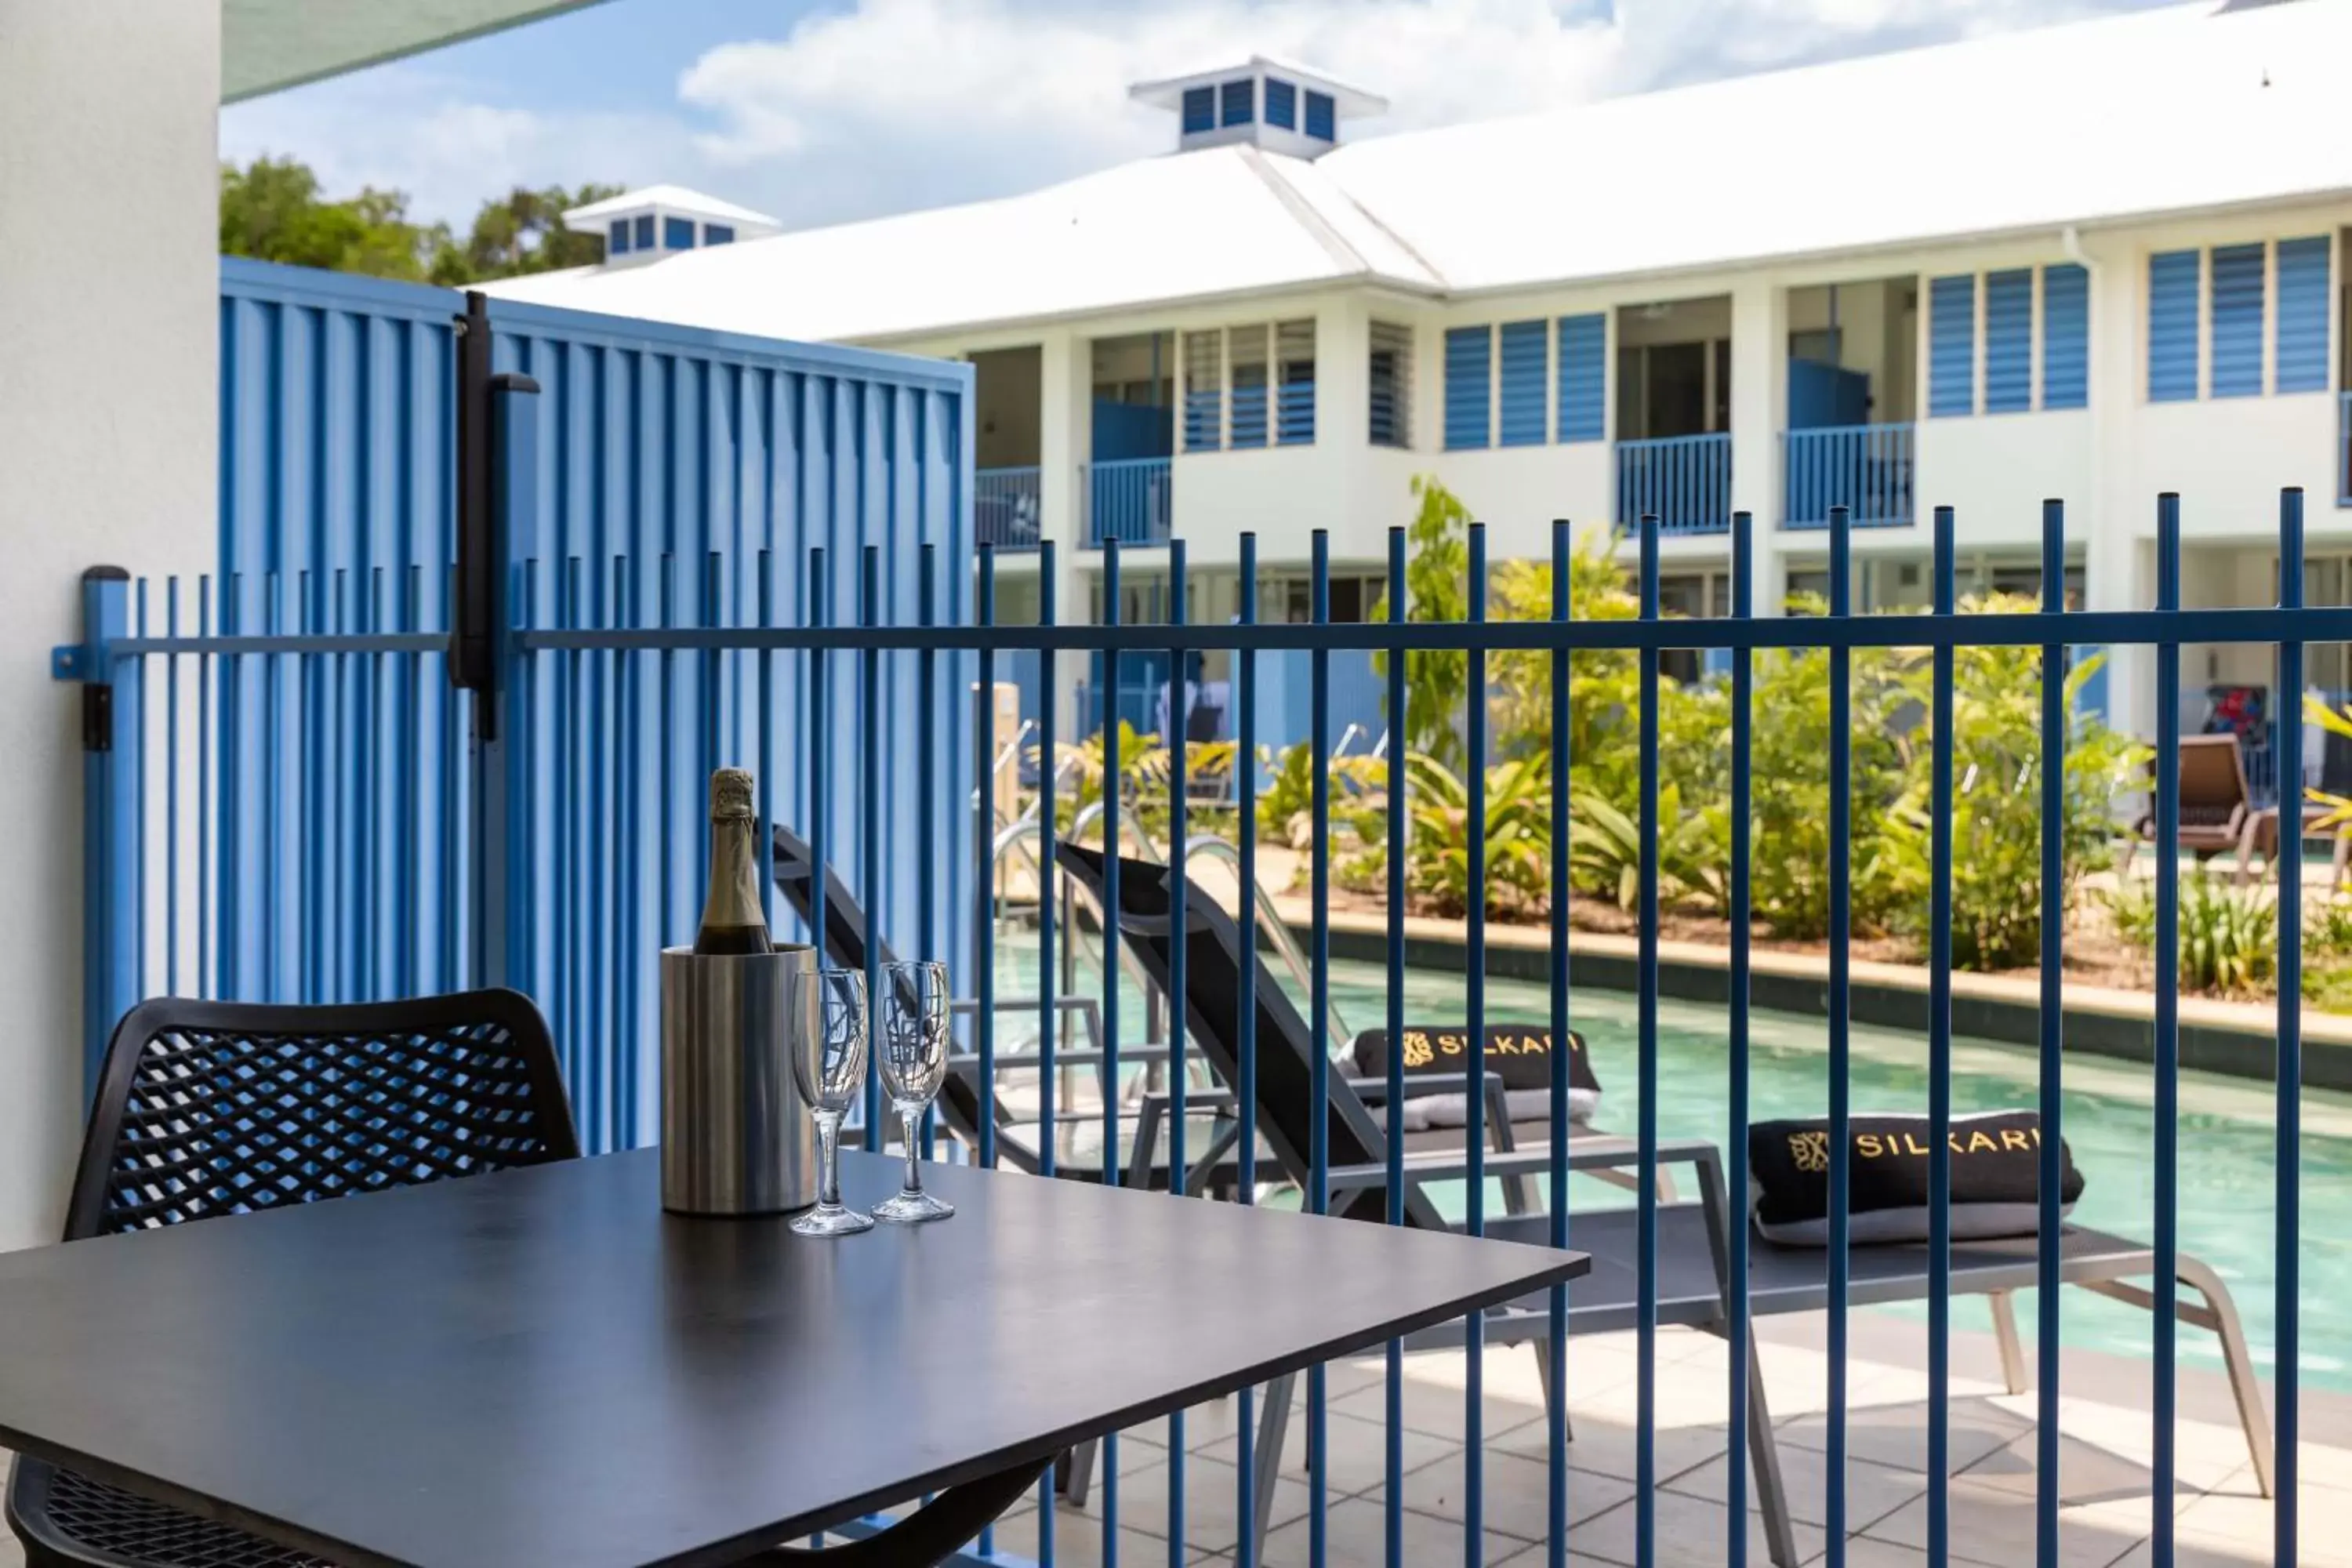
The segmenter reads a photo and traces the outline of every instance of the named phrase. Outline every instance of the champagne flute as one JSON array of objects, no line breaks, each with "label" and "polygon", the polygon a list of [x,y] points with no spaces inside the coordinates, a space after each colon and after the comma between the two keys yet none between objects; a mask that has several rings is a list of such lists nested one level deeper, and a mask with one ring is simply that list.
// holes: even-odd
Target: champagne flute
[{"label": "champagne flute", "polygon": [[817,1205],[790,1220],[790,1230],[803,1236],[841,1236],[870,1230],[875,1220],[841,1204],[838,1173],[839,1133],[843,1118],[863,1088],[868,1031],[867,998],[863,973],[854,970],[826,969],[795,975],[793,1012],[797,1026],[792,1055],[794,1079],[815,1121],[820,1144],[820,1193]]},{"label": "champagne flute", "polygon": [[905,1152],[905,1177],[901,1192],[876,1205],[874,1218],[892,1223],[915,1224],[952,1216],[953,1206],[921,1190],[919,1130],[921,1119],[945,1080],[951,1036],[950,1007],[947,965],[937,962],[898,962],[883,966],[886,998],[877,1058],[881,1079],[900,1118]]}]

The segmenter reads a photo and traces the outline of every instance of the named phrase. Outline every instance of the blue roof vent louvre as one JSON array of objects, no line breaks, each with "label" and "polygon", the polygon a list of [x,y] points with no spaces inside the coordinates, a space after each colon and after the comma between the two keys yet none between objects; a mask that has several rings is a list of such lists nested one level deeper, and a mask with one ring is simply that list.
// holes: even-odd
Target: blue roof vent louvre
[{"label": "blue roof vent louvre", "polygon": [[1336,115],[1335,103],[1331,95],[1309,89],[1306,94],[1306,108],[1305,134],[1313,139],[1328,142],[1336,140]]},{"label": "blue roof vent louvre", "polygon": [[1187,135],[1208,132],[1215,128],[1216,117],[1215,89],[1205,86],[1185,89],[1181,101],[1181,132]]},{"label": "blue roof vent louvre", "polygon": [[1297,89],[1288,81],[1270,76],[1264,79],[1264,118],[1266,124],[1287,130],[1296,128],[1297,106]]},{"label": "blue roof vent louvre", "polygon": [[1224,82],[1220,89],[1222,110],[1221,122],[1224,127],[1252,123],[1255,116],[1255,79],[1245,78]]}]

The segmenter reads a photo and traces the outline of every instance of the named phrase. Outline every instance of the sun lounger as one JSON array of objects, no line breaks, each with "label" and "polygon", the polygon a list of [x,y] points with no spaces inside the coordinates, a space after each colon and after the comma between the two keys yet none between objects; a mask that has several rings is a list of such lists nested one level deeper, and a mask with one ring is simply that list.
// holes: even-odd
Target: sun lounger
[{"label": "sun lounger", "polygon": [[[2200,1300],[2147,1289],[2156,1256],[2146,1245],[2069,1224],[2063,1231],[2062,1280],[2153,1310],[2169,1303],[2181,1320],[2217,1333],[2262,1490],[2269,1496],[2273,1470],[2269,1428],[2235,1308],[2221,1279],[2200,1260],[2180,1254],[2177,1276]],[[1662,1142],[1658,1161],[1695,1167],[1699,1198],[1658,1207],[1657,1321],[1722,1333],[1727,1329],[1728,1225],[1748,1220],[1734,1209],[1720,1152],[1712,1143],[1696,1140]],[[1257,959],[1255,1064],[1259,1126],[1293,1181],[1307,1184],[1312,1124],[1307,1089],[1317,1037]],[[1234,1082],[1242,940],[1231,915],[1195,887],[1187,896],[1186,1012],[1196,1045]],[[1592,1273],[1568,1292],[1570,1333],[1619,1331],[1637,1323],[1640,1276],[1634,1210],[1579,1213],[1569,1225],[1572,1247],[1593,1257]],[[1331,1073],[1326,1117],[1330,1213],[1380,1217],[1389,1180],[1383,1136],[1345,1077]],[[2037,1284],[2038,1242],[2032,1237],[1954,1246],[1951,1291],[1991,1297],[2006,1373],[2013,1391],[2024,1389],[2024,1363],[2006,1306],[2007,1294]],[[1747,1302],[1753,1317],[1822,1310],[1828,1303],[1826,1248],[1782,1246],[1751,1236]],[[1167,985],[1171,939],[1166,868],[1123,859],[1120,879],[1121,937],[1156,982]],[[1932,1278],[1926,1247],[1896,1243],[1851,1248],[1849,1303],[1864,1305],[1927,1300]],[[1773,1562],[1785,1566],[1797,1561],[1755,1346],[1748,1345],[1749,1442]],[[1460,1150],[1407,1156],[1404,1215],[1409,1226],[1445,1226],[1427,1191],[1433,1183],[1465,1180],[1468,1163]],[[1533,1343],[1542,1356],[1549,1328],[1549,1300],[1537,1298],[1489,1312],[1482,1325],[1488,1346]],[[1287,1419],[1289,1388],[1269,1389],[1259,1445],[1261,1531]],[[1622,1170],[1639,1162],[1631,1140],[1593,1137],[1570,1139],[1564,1161],[1572,1171]],[[1549,1169],[1549,1148],[1487,1153],[1483,1169],[1509,1192]],[[1488,1219],[1486,1234],[1507,1239],[1548,1240],[1549,1217],[1530,1208]],[[1103,856],[1066,845],[1057,851],[1066,870],[1101,899]],[[1408,1339],[1408,1349],[1460,1348],[1460,1330],[1444,1326]]]}]

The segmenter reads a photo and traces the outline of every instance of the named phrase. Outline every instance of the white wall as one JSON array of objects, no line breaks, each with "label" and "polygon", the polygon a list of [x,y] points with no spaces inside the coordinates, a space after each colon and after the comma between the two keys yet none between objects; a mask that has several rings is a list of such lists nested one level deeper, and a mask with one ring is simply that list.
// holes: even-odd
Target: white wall
[{"label": "white wall", "polygon": [[2131,426],[2126,494],[2138,501],[2144,532],[2153,535],[2155,497],[2162,489],[2180,492],[2183,535],[2275,539],[2280,489],[2290,484],[2305,487],[2307,531],[2315,533],[2343,528],[2343,516],[2335,506],[2337,401],[2332,394],[2294,395],[2146,405],[2137,411]]},{"label": "white wall", "polygon": [[0,1247],[55,1239],[79,1128],[82,1061],[79,969],[81,760],[77,689],[50,680],[46,664],[51,646],[79,640],[79,574],[100,562],[152,574],[203,570],[214,542],[216,437],[218,5],[142,0],[0,0],[0,994],[8,1000],[8,1026],[0,1033]]},{"label": "white wall", "polygon": [[1916,530],[1924,548],[1931,540],[1932,508],[1948,504],[1955,509],[1955,535],[1959,550],[2010,544],[2038,547],[2041,537],[2041,502],[2050,497],[2066,501],[2069,539],[2081,540],[2089,525],[2095,466],[2090,414],[2086,409],[1923,419],[1915,426]]},{"label": "white wall", "polygon": [[1473,515],[1489,525],[1488,550],[1492,560],[1516,558],[1550,559],[1552,519],[1569,518],[1580,531],[1609,528],[1613,515],[1613,445],[1599,441],[1460,451],[1435,455],[1428,466],[1468,506]]}]

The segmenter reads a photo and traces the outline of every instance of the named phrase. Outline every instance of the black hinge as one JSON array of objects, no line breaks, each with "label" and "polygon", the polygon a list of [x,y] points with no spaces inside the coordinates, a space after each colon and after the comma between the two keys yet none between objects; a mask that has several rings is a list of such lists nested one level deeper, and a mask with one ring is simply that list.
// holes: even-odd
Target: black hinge
[{"label": "black hinge", "polygon": [[82,742],[86,752],[108,752],[111,750],[112,728],[111,684],[85,682],[82,687]]}]

